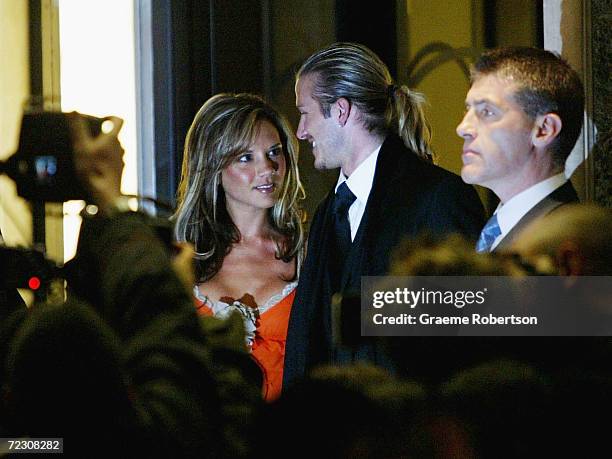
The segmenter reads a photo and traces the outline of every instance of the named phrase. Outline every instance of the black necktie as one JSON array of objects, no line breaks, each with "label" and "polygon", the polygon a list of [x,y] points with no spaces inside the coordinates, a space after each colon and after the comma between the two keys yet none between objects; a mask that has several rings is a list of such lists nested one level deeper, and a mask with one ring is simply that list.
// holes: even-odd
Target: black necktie
[{"label": "black necktie", "polygon": [[351,247],[351,234],[350,223],[348,217],[348,210],[357,197],[351,192],[345,181],[338,188],[336,192],[333,205],[334,221],[334,225],[336,244],[337,254],[340,258],[341,262],[343,263]]}]

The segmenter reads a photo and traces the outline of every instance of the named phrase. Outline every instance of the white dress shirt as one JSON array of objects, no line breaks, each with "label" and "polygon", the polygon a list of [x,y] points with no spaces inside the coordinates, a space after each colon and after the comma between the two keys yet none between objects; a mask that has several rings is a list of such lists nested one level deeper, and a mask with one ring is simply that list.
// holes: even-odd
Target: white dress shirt
[{"label": "white dress shirt", "polygon": [[499,226],[501,230],[501,234],[496,238],[491,248],[492,251],[518,222],[521,218],[543,199],[551,193],[566,183],[567,179],[564,173],[560,173],[542,181],[521,192],[513,197],[504,204],[500,203],[495,212],[497,216]]},{"label": "white dress shirt", "polygon": [[377,159],[382,143],[362,162],[348,178],[340,171],[339,177],[334,192],[336,192],[339,186],[346,181],[349,189],[356,197],[354,202],[349,209],[348,214],[351,231],[351,241],[354,241],[355,237],[364,214],[367,202],[372,186],[376,169]]}]

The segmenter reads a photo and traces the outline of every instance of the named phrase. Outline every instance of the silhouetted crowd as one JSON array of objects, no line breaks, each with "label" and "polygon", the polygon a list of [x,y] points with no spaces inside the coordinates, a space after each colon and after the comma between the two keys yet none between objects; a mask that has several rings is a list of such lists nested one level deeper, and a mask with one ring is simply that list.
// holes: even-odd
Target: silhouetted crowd
[{"label": "silhouetted crowd", "polygon": [[[27,310],[24,306],[4,304],[0,353],[2,357],[2,406],[0,422],[2,437],[31,438],[64,437],[64,453],[80,457],[282,457],[286,455],[340,457],[523,457],[574,454],[583,456],[604,446],[604,416],[610,404],[610,340],[605,337],[506,338],[502,337],[421,337],[381,338],[397,368],[396,375],[373,365],[321,366],[283,392],[279,400],[267,405],[260,400],[261,375],[244,348],[242,322],[238,317],[225,321],[196,315],[192,300],[172,266],[171,254],[141,214],[127,213],[84,219],[77,255],[69,269],[68,300],[61,304],[36,304]],[[583,261],[581,271],[594,275],[609,275],[612,250],[607,238],[585,237],[584,227],[608,228],[612,222],[608,210],[576,205],[563,210],[563,231],[524,242],[525,252],[511,256],[477,254],[458,236],[440,242],[421,240],[404,244],[395,253],[392,273],[406,275],[523,275],[527,263],[538,263],[563,274],[572,274],[562,261],[576,257]],[[572,245],[573,256],[556,257],[558,247]]]}]

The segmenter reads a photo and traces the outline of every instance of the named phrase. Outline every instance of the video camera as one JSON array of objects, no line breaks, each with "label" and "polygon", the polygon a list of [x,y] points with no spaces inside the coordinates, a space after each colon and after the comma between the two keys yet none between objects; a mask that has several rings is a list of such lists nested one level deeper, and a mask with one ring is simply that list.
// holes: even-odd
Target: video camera
[{"label": "video camera", "polygon": [[[64,278],[63,269],[44,256],[44,203],[49,202],[61,203],[70,200],[81,200],[90,201],[90,195],[76,173],[76,160],[73,145],[70,114],[56,111],[25,111],[22,121],[18,150],[4,162],[0,162],[0,172],[9,176],[16,184],[18,195],[26,199],[43,211],[34,213],[33,222],[34,242],[38,241],[43,250],[23,249],[0,247],[0,290],[19,288],[31,289],[38,293],[46,291],[53,278]],[[167,245],[171,245],[172,232],[170,223],[163,219],[152,219],[151,223],[161,238]],[[105,119],[79,114],[85,121],[92,137],[99,136]],[[37,226],[42,226],[42,244]]]},{"label": "video camera", "polygon": [[[74,199],[88,199],[88,193],[78,178],[76,173],[70,120],[66,113],[54,111],[31,111],[23,113],[18,150],[4,162],[0,162],[0,172],[9,176],[16,184],[18,195],[44,208],[44,202],[62,202]],[[0,247],[0,290],[23,288],[44,294],[52,279],[61,277],[61,269],[45,257],[44,251],[20,248]],[[100,134],[104,120],[91,116],[81,115],[86,123],[93,137]],[[32,225],[44,225],[44,221],[39,223],[35,214]]]},{"label": "video camera", "polygon": [[[61,202],[80,199],[87,200],[89,196],[76,175],[72,137],[68,116],[62,112],[44,112],[27,112],[23,115],[18,151],[5,162],[0,162],[0,173],[4,173],[14,180],[17,186],[17,193],[22,197],[30,201],[51,202]],[[80,115],[84,118],[93,138],[100,134],[104,120],[92,116]]]}]

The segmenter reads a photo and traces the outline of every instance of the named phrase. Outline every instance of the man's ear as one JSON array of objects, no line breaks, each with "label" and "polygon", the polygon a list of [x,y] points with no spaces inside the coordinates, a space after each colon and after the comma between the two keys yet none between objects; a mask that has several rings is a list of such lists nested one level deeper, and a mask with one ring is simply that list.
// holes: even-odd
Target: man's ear
[{"label": "man's ear", "polygon": [[342,97],[337,99],[335,103],[338,108],[337,120],[340,126],[344,126],[349,118],[351,110],[351,105],[348,99]]},{"label": "man's ear", "polygon": [[560,275],[565,276],[579,276],[584,274],[586,260],[576,243],[569,241],[564,241],[558,246],[556,257]]},{"label": "man's ear", "polygon": [[539,115],[536,119],[533,137],[533,142],[534,146],[543,149],[547,149],[558,136],[562,128],[562,120],[556,113],[548,113],[543,115]]}]

